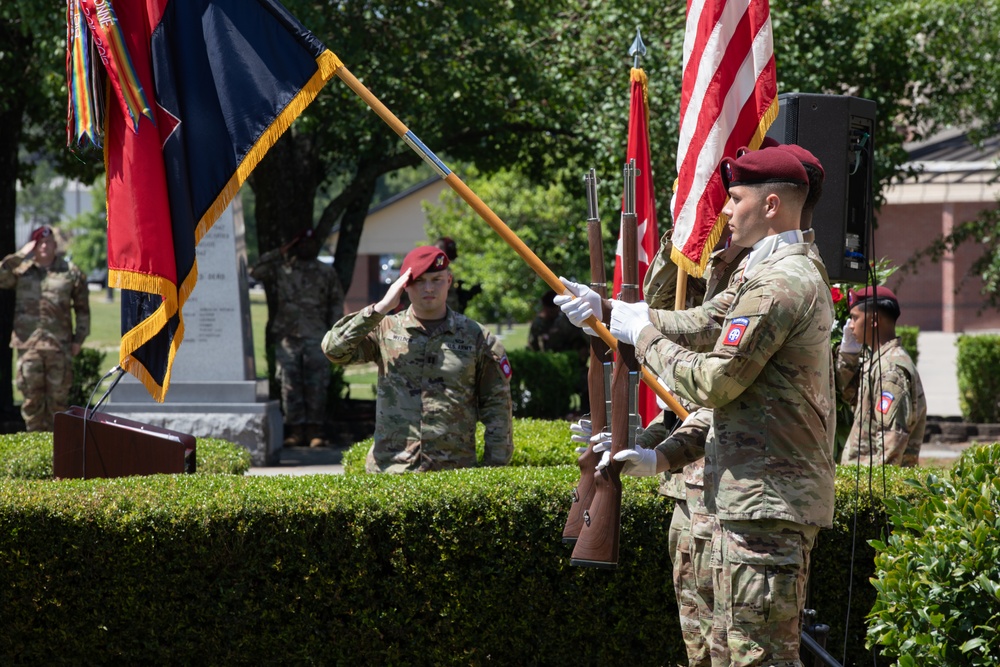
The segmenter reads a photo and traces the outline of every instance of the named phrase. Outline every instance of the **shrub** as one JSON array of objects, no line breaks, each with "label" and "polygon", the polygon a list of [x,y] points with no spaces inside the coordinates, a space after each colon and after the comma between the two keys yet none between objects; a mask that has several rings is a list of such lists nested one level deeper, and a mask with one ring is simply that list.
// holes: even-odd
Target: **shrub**
[{"label": "shrub", "polygon": [[[90,348],[82,348],[79,354],[72,359],[73,381],[68,399],[70,405],[86,407],[95,387],[103,375],[102,369],[106,354],[100,351]],[[99,395],[94,397],[95,402],[100,399]]]},{"label": "shrub", "polygon": [[932,474],[912,483],[919,495],[910,502],[886,498],[894,531],[887,541],[871,541],[878,553],[875,559],[877,599],[870,616],[869,643],[882,645],[882,654],[897,657],[899,666],[942,665],[995,666],[1000,662],[1000,582],[1000,443],[966,450],[947,478]]},{"label": "shrub", "polygon": [[967,421],[979,423],[993,423],[1000,422],[1000,335],[960,335],[957,340],[958,352],[957,361],[958,384],[960,405],[963,416]]},{"label": "shrub", "polygon": [[[50,480],[53,476],[53,445],[51,432],[20,432],[14,434],[0,435],[0,478]],[[241,446],[224,440],[212,438],[197,438],[196,443],[196,471],[200,474],[221,474],[244,475],[252,463],[250,453]]]},{"label": "shrub", "polygon": [[918,345],[919,327],[913,326],[900,325],[896,327],[896,333],[900,340],[902,346],[916,365],[918,360]]},{"label": "shrub", "polygon": [[[578,470],[573,466],[474,469],[419,475],[317,475],[297,476],[161,475],[108,480],[6,481],[0,485],[0,604],[3,613],[0,659],[4,664],[75,664],[88,655],[91,662],[122,664],[517,665],[673,665],[685,660],[666,545],[672,503],[656,493],[657,478],[624,478],[619,566],[615,571],[570,567],[571,548],[560,540]],[[864,647],[864,617],[875,593],[866,582],[874,573],[872,556],[852,548],[852,534],[862,548],[883,529],[882,484],[858,486],[857,468],[843,468],[838,478],[836,528],[822,533],[814,551],[809,604],[833,627],[832,647],[850,616],[848,665],[874,664]],[[855,557],[853,615],[848,615],[843,576]],[[885,468],[889,496],[907,492],[898,476],[912,471]]]},{"label": "shrub", "polygon": [[[547,466],[575,464],[578,456],[575,452],[576,445],[570,442],[570,423],[566,421],[549,421],[515,417],[513,421],[513,433],[514,451],[509,466]],[[343,454],[342,459],[345,475],[365,473],[365,462],[368,451],[374,443],[374,438],[368,438],[355,444]],[[477,426],[477,457],[481,460],[483,455],[485,427],[480,422]]]},{"label": "shrub", "polygon": [[579,393],[584,364],[575,352],[539,352],[527,349],[506,351],[513,373],[510,384],[514,416],[555,419],[561,418],[570,412],[573,396]]}]

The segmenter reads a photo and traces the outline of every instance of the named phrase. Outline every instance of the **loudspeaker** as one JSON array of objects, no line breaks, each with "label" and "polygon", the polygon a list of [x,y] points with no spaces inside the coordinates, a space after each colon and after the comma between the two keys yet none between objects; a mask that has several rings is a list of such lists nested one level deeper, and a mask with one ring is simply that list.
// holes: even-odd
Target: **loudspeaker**
[{"label": "loudspeaker", "polygon": [[56,479],[86,478],[179,473],[192,473],[196,471],[196,439],[190,435],[99,412],[89,413],[81,407],[73,406],[68,411],[55,414],[53,437],[53,471]]},{"label": "loudspeaker", "polygon": [[825,173],[823,192],[814,212],[813,221],[815,240],[832,281],[866,283],[872,220],[872,194],[876,105],[874,101],[855,97],[799,93],[779,94],[779,114],[766,135],[780,142],[797,144],[813,153],[822,163]]}]

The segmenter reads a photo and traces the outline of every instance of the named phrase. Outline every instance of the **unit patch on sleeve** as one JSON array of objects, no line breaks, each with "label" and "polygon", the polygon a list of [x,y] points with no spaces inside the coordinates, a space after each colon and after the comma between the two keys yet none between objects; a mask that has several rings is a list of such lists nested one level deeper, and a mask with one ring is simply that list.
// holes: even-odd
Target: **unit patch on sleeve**
[{"label": "unit patch on sleeve", "polygon": [[894,395],[888,391],[883,391],[880,399],[876,408],[880,413],[884,414],[888,413],[894,401]]},{"label": "unit patch on sleeve", "polygon": [[732,320],[729,328],[725,334],[724,339],[724,344],[730,346],[738,346],[749,324],[749,319],[745,317],[737,317]]},{"label": "unit patch on sleeve", "polygon": [[512,370],[511,365],[508,359],[506,354],[504,354],[499,361],[500,368],[505,378],[510,379],[512,375]]}]

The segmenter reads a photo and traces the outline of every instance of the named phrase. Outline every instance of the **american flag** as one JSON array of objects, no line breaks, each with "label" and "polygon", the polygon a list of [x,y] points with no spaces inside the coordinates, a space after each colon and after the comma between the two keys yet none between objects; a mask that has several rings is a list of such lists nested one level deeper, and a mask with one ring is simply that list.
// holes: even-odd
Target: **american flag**
[{"label": "american flag", "polygon": [[678,174],[673,205],[672,261],[692,276],[701,276],[711,251],[722,235],[725,221],[720,214],[727,197],[717,168],[722,158],[733,155],[744,145],[756,150],[778,112],[776,74],[768,0],[689,0],[684,47],[679,141],[676,165]]}]

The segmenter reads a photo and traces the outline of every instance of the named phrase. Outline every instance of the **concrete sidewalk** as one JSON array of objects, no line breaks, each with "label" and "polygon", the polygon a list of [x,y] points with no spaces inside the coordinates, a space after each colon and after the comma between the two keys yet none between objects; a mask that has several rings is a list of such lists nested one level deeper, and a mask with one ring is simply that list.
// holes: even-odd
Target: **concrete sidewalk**
[{"label": "concrete sidewalk", "polygon": [[918,349],[917,370],[921,378],[927,401],[929,416],[942,417],[961,417],[961,411],[959,406],[957,374],[957,353],[956,342],[958,334],[938,332],[921,332],[918,336]]},{"label": "concrete sidewalk", "polygon": [[247,474],[261,476],[320,474],[343,474],[343,467],[341,463],[343,449],[327,447],[316,448],[301,447],[297,448],[283,448],[278,451],[279,463],[273,466],[259,467],[252,467]]}]

